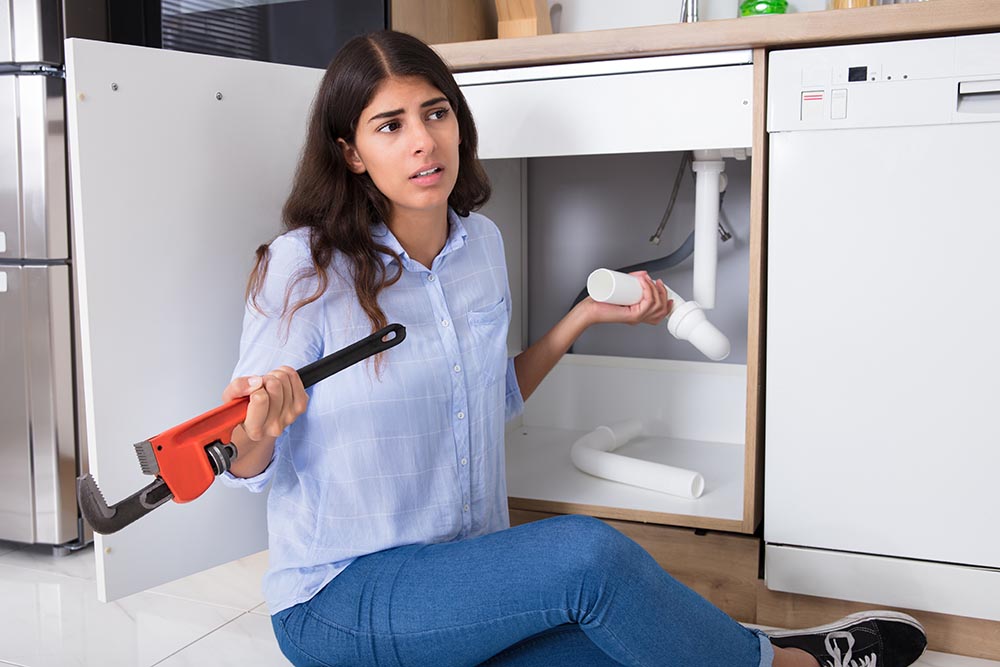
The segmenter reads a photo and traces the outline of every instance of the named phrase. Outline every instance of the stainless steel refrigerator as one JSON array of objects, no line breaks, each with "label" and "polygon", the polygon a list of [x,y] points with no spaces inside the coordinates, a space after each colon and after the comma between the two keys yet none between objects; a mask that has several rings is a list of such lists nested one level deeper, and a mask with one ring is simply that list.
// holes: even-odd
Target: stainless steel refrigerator
[{"label": "stainless steel refrigerator", "polygon": [[73,330],[64,112],[63,43],[63,18],[60,3],[49,0],[0,0],[0,380],[0,540],[61,545],[82,542],[74,488],[74,479],[83,464],[75,416]]}]

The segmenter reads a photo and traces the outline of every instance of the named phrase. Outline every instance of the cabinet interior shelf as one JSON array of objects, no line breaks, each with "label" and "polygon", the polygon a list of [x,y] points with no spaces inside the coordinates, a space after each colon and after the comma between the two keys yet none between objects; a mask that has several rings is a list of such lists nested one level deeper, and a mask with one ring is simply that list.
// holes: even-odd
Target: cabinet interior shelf
[{"label": "cabinet interior shelf", "polygon": [[[509,425],[506,436],[507,490],[511,508],[558,513],[577,513],[662,524],[741,531],[746,509],[745,471],[749,453],[746,444],[746,365],[573,354],[563,357],[526,403],[522,419]],[[618,454],[697,471],[705,478],[705,491],[699,499],[688,499],[596,477],[578,470],[570,458],[571,447],[581,437],[597,427],[637,419],[643,422],[643,435],[616,450]]]},{"label": "cabinet interior shelf", "polygon": [[744,447],[740,444],[699,441],[667,437],[643,436],[616,450],[618,454],[696,471],[705,477],[705,492],[697,499],[684,498],[592,476],[577,469],[571,461],[570,452],[574,443],[589,431],[545,427],[520,426],[509,429],[506,440],[508,493],[512,506],[522,508],[528,500],[602,507],[617,514],[621,511],[687,516],[692,524],[703,518],[740,521],[743,515],[744,497]]}]

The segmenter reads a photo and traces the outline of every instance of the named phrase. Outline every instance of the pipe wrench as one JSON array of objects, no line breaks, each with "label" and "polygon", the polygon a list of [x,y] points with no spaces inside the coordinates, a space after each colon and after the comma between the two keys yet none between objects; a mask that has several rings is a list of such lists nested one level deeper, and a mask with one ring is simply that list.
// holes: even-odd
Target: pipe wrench
[{"label": "pipe wrench", "polygon": [[[245,420],[250,397],[242,397],[228,402],[134,446],[143,473],[156,476],[155,480],[135,493],[110,507],[90,473],[78,477],[77,494],[82,515],[97,533],[108,534],[118,531],[171,499],[178,503],[190,502],[198,497],[210,487],[216,476],[228,471],[237,454],[236,448],[230,441],[233,430]],[[405,327],[399,324],[392,324],[359,341],[297,370],[306,388],[364,359],[398,345],[405,337]]]}]

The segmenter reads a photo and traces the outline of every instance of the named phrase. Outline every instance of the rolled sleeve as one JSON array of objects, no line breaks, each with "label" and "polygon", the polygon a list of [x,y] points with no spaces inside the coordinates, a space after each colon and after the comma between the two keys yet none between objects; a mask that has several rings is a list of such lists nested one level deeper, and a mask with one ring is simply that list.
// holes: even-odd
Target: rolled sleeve
[{"label": "rolled sleeve", "polygon": [[524,404],[516,375],[514,363],[514,358],[510,357],[507,361],[505,398],[505,420],[510,421],[518,416],[523,412]]},{"label": "rolled sleeve", "polygon": [[275,467],[274,463],[280,456],[284,448],[287,437],[287,433],[281,436],[276,440],[272,457],[266,468],[262,472],[255,476],[247,478],[240,478],[233,475],[228,471],[220,475],[220,481],[226,486],[234,488],[243,488],[255,493],[260,493],[266,490],[273,476]]}]

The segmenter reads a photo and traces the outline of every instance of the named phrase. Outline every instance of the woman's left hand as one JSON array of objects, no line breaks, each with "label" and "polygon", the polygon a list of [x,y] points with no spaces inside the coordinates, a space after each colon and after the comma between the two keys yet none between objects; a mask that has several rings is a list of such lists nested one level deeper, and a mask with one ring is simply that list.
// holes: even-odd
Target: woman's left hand
[{"label": "woman's left hand", "polygon": [[625,323],[634,325],[641,323],[656,325],[660,324],[670,312],[674,302],[669,299],[666,287],[661,280],[653,281],[647,272],[640,271],[629,274],[638,278],[642,287],[642,298],[638,303],[630,306],[622,306],[598,302],[588,296],[579,306],[586,308],[589,324],[604,323]]}]

